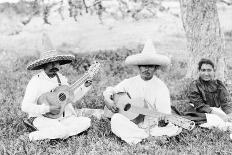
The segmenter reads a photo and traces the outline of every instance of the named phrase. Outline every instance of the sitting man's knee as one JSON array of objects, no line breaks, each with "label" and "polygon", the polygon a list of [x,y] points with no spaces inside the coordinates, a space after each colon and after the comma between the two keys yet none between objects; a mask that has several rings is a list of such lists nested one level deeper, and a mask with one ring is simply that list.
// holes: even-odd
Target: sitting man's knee
[{"label": "sitting man's knee", "polygon": [[111,117],[111,122],[112,122],[123,119],[124,116],[122,114],[116,113]]},{"label": "sitting man's knee", "polygon": [[88,129],[91,125],[91,119],[87,117],[85,117],[85,124],[87,128],[88,126]]},{"label": "sitting man's knee", "polygon": [[80,123],[84,128],[89,128],[91,125],[91,119],[87,117],[84,117],[80,116],[82,117],[76,117],[75,121],[72,122],[76,122],[75,123],[79,128]]}]

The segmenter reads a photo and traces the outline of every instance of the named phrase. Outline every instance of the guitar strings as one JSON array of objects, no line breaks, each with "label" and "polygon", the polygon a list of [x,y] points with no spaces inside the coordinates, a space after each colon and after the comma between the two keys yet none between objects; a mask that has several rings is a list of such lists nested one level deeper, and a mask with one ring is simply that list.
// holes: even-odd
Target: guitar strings
[{"label": "guitar strings", "polygon": [[[77,81],[71,86],[71,89],[75,89],[74,88],[81,85],[82,83],[83,85],[83,81],[84,83],[86,79],[90,77],[89,73],[88,72],[86,73]],[[99,69],[91,69],[93,70],[92,73],[93,71],[93,75],[95,75],[97,70]],[[94,67],[96,68],[96,66]],[[87,76],[87,77],[86,78],[86,76]]]},{"label": "guitar strings", "polygon": [[81,85],[82,83],[83,85],[83,81],[84,83],[86,79],[90,77],[89,76],[87,73],[85,74],[77,81],[72,85],[70,89],[72,90],[77,87]]},{"label": "guitar strings", "polygon": [[[77,81],[72,85],[70,89],[73,90],[76,86],[74,85],[80,86],[82,83],[83,85],[83,83],[88,77],[87,73],[86,75],[85,73],[84,76],[83,76]],[[61,98],[65,97],[65,94],[62,93],[62,95],[61,93],[59,98]],[[75,86],[75,87],[74,88],[74,86]]]},{"label": "guitar strings", "polygon": [[[72,90],[78,86],[78,87],[82,85],[86,80],[86,79],[90,77],[88,73],[85,73],[84,75],[73,84],[72,84],[70,89]],[[61,98],[65,96],[65,94],[61,94],[60,98],[61,96]],[[96,68],[93,72],[93,73],[96,72],[97,69]]]},{"label": "guitar strings", "polygon": [[[76,87],[82,85],[89,76],[87,73],[85,74],[77,81],[72,85],[70,89],[72,90]],[[61,96],[61,98],[65,96],[65,94],[61,94],[60,98]],[[74,86],[75,86],[75,87],[74,88]]]}]

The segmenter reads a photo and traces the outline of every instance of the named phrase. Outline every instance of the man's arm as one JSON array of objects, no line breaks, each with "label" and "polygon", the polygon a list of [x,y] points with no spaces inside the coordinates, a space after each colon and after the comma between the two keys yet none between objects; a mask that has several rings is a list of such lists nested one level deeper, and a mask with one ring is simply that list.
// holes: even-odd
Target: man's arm
[{"label": "man's arm", "polygon": [[106,89],[103,93],[104,99],[105,99],[105,103],[106,107],[114,113],[118,112],[118,109],[114,103],[113,99],[113,95],[116,93],[121,92],[125,92],[125,91],[127,92],[126,86],[127,84],[126,80],[123,81],[114,87],[107,87]]},{"label": "man's arm", "polygon": [[232,112],[232,100],[228,91],[224,85],[220,82],[219,85],[220,83],[220,93],[219,95],[220,99],[221,109],[227,114],[231,114]]},{"label": "man's arm", "polygon": [[227,115],[224,120],[227,121],[232,122],[232,100],[228,91],[224,85],[223,86],[222,82],[219,83],[221,84],[220,91],[220,96],[219,94],[221,104],[221,108]]},{"label": "man's arm", "polygon": [[159,88],[157,88],[159,91],[157,95],[159,96],[156,100],[155,102],[157,103],[153,103],[156,107],[159,112],[166,114],[171,114],[171,108],[170,93],[168,88],[165,83],[162,82],[162,86],[161,83]]},{"label": "man's arm", "polygon": [[28,84],[26,88],[25,94],[22,102],[21,107],[22,111],[29,113],[40,114],[44,114],[48,112],[49,112],[49,106],[44,104],[40,105],[37,105],[37,97],[38,99],[37,93],[39,82],[34,79],[32,79]]},{"label": "man's arm", "polygon": [[203,113],[211,113],[212,111],[212,110],[209,105],[206,105],[203,98],[204,94],[204,92],[200,92],[200,91],[197,87],[195,82],[192,82],[190,85],[189,89],[188,90],[188,97],[190,101],[190,103],[192,103],[197,111]]}]

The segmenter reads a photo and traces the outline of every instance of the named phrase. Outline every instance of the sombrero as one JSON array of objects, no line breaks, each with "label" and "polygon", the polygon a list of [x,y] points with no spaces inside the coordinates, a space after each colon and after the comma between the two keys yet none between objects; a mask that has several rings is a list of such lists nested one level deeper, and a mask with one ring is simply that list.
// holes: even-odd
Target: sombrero
[{"label": "sombrero", "polygon": [[53,47],[51,41],[48,36],[49,35],[43,34],[42,39],[42,44],[44,49],[43,50],[40,55],[40,58],[36,60],[27,66],[27,69],[30,70],[37,70],[42,69],[44,64],[46,64],[50,62],[55,62],[57,61],[61,65],[67,64],[72,62],[75,58],[74,56],[69,54],[67,55],[58,54],[58,53]]},{"label": "sombrero", "polygon": [[129,56],[126,58],[125,63],[127,65],[137,66],[138,65],[156,65],[165,66],[169,65],[171,61],[170,60],[167,56],[156,53],[156,51],[154,47],[151,39],[150,39],[148,40],[147,40],[141,53]]}]

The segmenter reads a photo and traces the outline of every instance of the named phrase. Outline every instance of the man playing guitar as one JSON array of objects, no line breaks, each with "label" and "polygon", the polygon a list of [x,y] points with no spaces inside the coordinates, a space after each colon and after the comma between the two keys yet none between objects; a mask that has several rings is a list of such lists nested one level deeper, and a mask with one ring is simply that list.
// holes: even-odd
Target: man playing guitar
[{"label": "man playing guitar", "polygon": [[[182,130],[181,128],[169,122],[163,123],[162,127],[158,125],[158,122],[166,120],[166,114],[171,114],[171,107],[169,90],[168,89],[164,82],[154,75],[159,66],[164,66],[170,64],[170,60],[168,57],[156,53],[153,45],[151,40],[148,40],[145,44],[142,52],[138,54],[127,57],[125,61],[125,65],[130,65],[138,67],[140,75],[133,77],[124,80],[114,87],[108,87],[103,93],[105,100],[106,107],[114,113],[111,118],[111,126],[112,132],[118,136],[123,140],[130,144],[135,144],[141,141],[141,140],[149,137],[149,135],[154,136],[161,136],[165,135],[170,136],[174,136],[180,133]],[[140,115],[135,119],[131,120],[121,113],[117,113],[119,109],[114,102],[114,95],[122,92],[128,93],[131,99],[136,98],[143,98],[147,104],[147,108],[151,110],[160,112],[161,113],[158,117],[151,119],[151,117]]]},{"label": "man playing guitar", "polygon": [[[22,102],[21,109],[28,114],[29,119],[32,123],[38,130],[32,132],[27,135],[30,141],[48,139],[55,139],[59,138],[64,139],[70,136],[78,134],[84,131],[90,127],[91,122],[90,118],[86,117],[77,117],[74,109],[71,103],[68,103],[65,107],[64,111],[60,117],[56,119],[47,117],[45,117],[45,113],[56,113],[60,111],[61,107],[60,105],[49,105],[44,103],[40,104],[37,103],[38,98],[43,94],[51,91],[55,88],[61,85],[68,85],[67,78],[58,72],[60,65],[71,63],[74,59],[74,55],[59,55],[57,51],[53,48],[50,40],[47,35],[44,34],[42,39],[44,50],[41,54],[39,59],[30,64],[27,68],[29,70],[42,70],[41,72],[33,76],[27,85],[25,95]],[[87,80],[87,81],[75,90],[73,94],[72,102],[76,101],[85,95],[87,91],[91,88],[91,84],[92,82]]]}]

